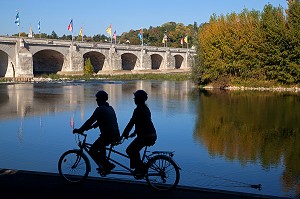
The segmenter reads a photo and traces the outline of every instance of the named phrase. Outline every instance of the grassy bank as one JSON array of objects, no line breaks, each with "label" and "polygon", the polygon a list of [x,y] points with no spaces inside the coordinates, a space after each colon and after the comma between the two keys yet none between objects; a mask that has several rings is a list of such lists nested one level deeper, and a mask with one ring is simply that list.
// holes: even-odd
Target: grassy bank
[{"label": "grassy bank", "polygon": [[130,73],[126,74],[109,74],[89,75],[83,75],[79,76],[79,75],[75,76],[67,75],[56,75],[58,74],[43,75],[36,78],[41,78],[57,80],[80,80],[84,79],[85,80],[98,79],[119,80],[163,80],[176,81],[191,80],[191,77],[190,72],[182,72],[178,73],[144,73],[134,74]]}]

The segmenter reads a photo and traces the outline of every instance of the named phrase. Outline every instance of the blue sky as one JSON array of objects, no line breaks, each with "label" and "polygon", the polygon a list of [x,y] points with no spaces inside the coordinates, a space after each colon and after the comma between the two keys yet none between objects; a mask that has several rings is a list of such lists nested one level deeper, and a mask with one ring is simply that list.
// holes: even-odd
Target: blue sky
[{"label": "blue sky", "polygon": [[[172,21],[178,23],[182,23],[186,25],[196,23],[200,24],[208,21],[213,12],[218,15],[234,12],[239,13],[245,8],[249,10],[262,10],[266,4],[270,3],[274,6],[281,6],[287,9],[287,4],[286,0],[188,0],[150,0],[146,1],[140,0],[121,0],[113,1],[91,0],[80,1],[60,0],[40,1],[42,0],[1,0],[0,25],[0,35],[10,35],[19,31],[28,33],[31,25],[34,32],[38,34],[38,21],[41,21],[41,33],[51,34],[53,30],[60,36],[64,34],[69,35],[72,33],[66,28],[73,17],[73,35],[78,35],[81,25],[85,34],[91,36],[99,34],[106,34],[106,28],[112,23],[112,31],[116,31],[118,36],[123,32],[128,32],[130,29],[137,30],[141,28],[149,28],[149,26],[159,26],[166,22]],[[19,10],[20,20],[20,28],[15,24],[16,10]]]}]

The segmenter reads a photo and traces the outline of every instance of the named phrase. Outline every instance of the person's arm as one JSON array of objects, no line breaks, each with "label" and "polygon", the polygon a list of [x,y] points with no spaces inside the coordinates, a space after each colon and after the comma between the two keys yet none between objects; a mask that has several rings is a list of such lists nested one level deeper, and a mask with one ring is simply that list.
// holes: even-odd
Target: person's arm
[{"label": "person's arm", "polygon": [[123,137],[127,139],[130,132],[134,125],[134,121],[132,117],[126,126],[122,134],[122,138]]},{"label": "person's arm", "polygon": [[133,114],[130,120],[126,126],[122,134],[122,138],[123,137],[127,139],[129,135],[129,134],[133,127],[135,123],[136,114],[136,110],[134,110]]},{"label": "person's arm", "polygon": [[76,133],[83,133],[83,132],[92,128],[94,128],[98,127],[97,119],[96,114],[97,116],[97,109],[96,109],[90,118],[87,120],[86,121],[79,129],[74,129],[73,132]]}]

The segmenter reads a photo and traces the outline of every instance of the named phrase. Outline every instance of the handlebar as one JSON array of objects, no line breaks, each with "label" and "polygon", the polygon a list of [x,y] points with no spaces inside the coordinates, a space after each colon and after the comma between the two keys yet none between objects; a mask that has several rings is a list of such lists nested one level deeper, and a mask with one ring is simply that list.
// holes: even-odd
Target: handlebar
[{"label": "handlebar", "polygon": [[[130,137],[131,137],[133,136],[128,136],[128,138],[122,137],[119,138],[121,139],[112,143],[114,146],[122,144],[124,141]],[[74,132],[73,133],[73,134],[77,134],[85,137],[86,139],[87,135],[86,133]]]}]

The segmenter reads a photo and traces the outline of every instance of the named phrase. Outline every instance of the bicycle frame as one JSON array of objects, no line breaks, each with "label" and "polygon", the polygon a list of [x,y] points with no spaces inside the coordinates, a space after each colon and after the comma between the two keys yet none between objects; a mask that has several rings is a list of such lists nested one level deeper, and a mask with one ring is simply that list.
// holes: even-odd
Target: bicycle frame
[{"label": "bicycle frame", "polygon": [[[124,140],[122,140],[122,141],[116,144],[112,144],[105,148],[108,153],[106,156],[108,160],[118,165],[124,169],[128,171],[127,172],[123,171],[110,171],[109,175],[110,174],[129,175],[134,175],[134,170],[123,164],[112,158],[111,157],[112,154],[114,154],[127,158],[129,161],[129,156],[126,154],[118,151],[114,149],[114,146],[116,146],[122,143],[123,143]],[[87,156],[92,157],[88,153],[92,144],[86,142],[86,140],[87,134],[80,134],[85,137],[84,138],[83,141],[79,141],[78,145],[83,152],[83,150],[89,155]],[[149,160],[149,157],[154,154],[162,153],[164,152],[154,152],[150,155],[149,156],[145,153],[149,152],[147,150],[148,146],[145,146],[144,149],[141,161],[144,162],[145,159]],[[92,158],[91,159],[96,163]],[[99,165],[100,167],[102,166],[100,165]],[[168,152],[171,153],[173,152]]]}]

